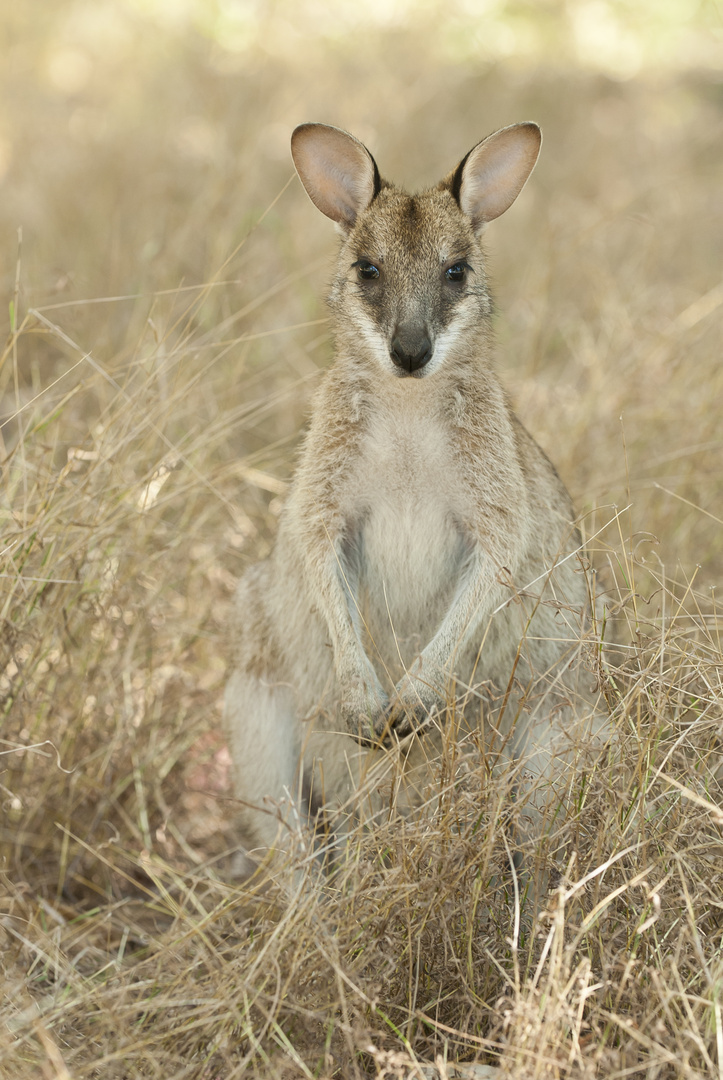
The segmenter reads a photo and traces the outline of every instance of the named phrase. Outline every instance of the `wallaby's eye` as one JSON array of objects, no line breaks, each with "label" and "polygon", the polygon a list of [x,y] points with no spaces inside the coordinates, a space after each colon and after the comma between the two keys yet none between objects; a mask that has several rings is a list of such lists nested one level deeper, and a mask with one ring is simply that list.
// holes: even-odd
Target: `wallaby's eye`
[{"label": "wallaby's eye", "polygon": [[465,280],[468,268],[467,264],[463,262],[458,262],[446,269],[445,274],[446,280],[455,283],[459,283]]},{"label": "wallaby's eye", "polygon": [[380,278],[380,272],[377,266],[364,259],[359,259],[354,265],[357,269],[358,276],[360,280],[368,281]]}]

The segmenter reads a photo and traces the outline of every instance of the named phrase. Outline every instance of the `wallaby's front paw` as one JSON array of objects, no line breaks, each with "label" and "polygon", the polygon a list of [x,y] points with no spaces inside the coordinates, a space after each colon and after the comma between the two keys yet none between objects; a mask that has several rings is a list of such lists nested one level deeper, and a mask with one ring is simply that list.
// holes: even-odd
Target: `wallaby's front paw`
[{"label": "wallaby's front paw", "polygon": [[430,679],[408,673],[396,687],[394,695],[384,718],[383,726],[378,725],[378,736],[383,736],[393,730],[396,735],[401,738],[422,730],[444,711],[445,703],[435,684],[441,682],[437,678],[433,683]]},{"label": "wallaby's front paw", "polygon": [[378,744],[377,729],[386,712],[388,701],[387,696],[380,687],[361,685],[350,689],[343,695],[341,706],[341,721],[345,729],[363,745],[373,746]]}]

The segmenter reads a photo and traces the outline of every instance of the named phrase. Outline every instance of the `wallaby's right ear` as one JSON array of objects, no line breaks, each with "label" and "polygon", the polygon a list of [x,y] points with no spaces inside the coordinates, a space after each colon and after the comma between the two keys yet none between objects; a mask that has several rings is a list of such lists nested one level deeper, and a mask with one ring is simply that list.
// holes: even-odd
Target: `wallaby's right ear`
[{"label": "wallaby's right ear", "polygon": [[480,231],[485,224],[499,216],[509,208],[520,193],[537,161],[542,138],[539,126],[531,122],[523,122],[498,130],[479,143],[470,151],[447,181],[462,211],[469,216],[476,231]]},{"label": "wallaby's right ear", "polygon": [[346,132],[331,126],[315,123],[305,123],[295,128],[291,141],[291,152],[297,172],[309,196],[319,210],[338,224],[347,233],[353,226],[359,213],[366,209],[381,188],[381,182],[375,161],[363,144]]}]

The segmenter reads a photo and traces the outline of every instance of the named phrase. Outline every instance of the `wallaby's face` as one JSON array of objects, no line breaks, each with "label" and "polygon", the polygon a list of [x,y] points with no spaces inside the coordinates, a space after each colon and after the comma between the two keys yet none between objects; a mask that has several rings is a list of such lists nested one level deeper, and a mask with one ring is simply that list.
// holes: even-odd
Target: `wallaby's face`
[{"label": "wallaby's face", "polygon": [[468,219],[460,210],[449,191],[432,191],[413,197],[393,187],[383,187],[370,206],[361,213],[341,249],[337,273],[330,300],[339,317],[350,322],[382,369],[398,376],[425,377],[437,371],[466,330],[489,316],[490,306],[480,245]]},{"label": "wallaby's face", "polygon": [[296,128],[291,142],[296,169],[312,201],[336,223],[344,237],[330,298],[345,351],[357,360],[368,354],[382,371],[397,377],[428,377],[465,352],[465,344],[474,346],[478,334],[484,332],[491,308],[479,238],[485,223],[502,213],[513,202],[533,168],[539,151],[541,133],[535,124],[519,124],[496,133],[476,146],[453,172],[435,188],[413,196],[381,180],[375,163],[366,148],[349,134],[324,125],[310,124]]}]

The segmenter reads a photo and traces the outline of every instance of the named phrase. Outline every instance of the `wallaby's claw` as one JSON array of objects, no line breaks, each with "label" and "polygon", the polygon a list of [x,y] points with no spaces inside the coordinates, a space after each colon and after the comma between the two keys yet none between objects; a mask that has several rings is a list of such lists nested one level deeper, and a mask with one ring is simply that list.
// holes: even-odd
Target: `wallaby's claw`
[{"label": "wallaby's claw", "polygon": [[[392,730],[397,738],[405,738],[415,733],[420,733],[430,726],[444,710],[444,701],[434,687],[442,683],[438,672],[430,668],[412,673],[407,673],[397,686],[390,703],[385,712],[385,725]],[[425,677],[421,678],[424,670]]]},{"label": "wallaby's claw", "polygon": [[356,725],[349,725],[350,734],[363,746],[372,749],[389,748],[397,741],[408,737],[425,729],[430,723],[437,710],[433,707],[429,709],[417,702],[409,706],[403,706],[397,701],[387,706],[375,721],[367,716],[360,716]]},{"label": "wallaby's claw", "polygon": [[360,745],[369,749],[377,749],[384,745],[388,745],[388,739],[385,739],[384,730],[377,734],[377,725],[369,718],[361,718],[356,730],[351,730],[350,732]]},{"label": "wallaby's claw", "polygon": [[437,706],[433,704],[429,706],[418,700],[410,703],[397,700],[389,705],[382,720],[377,727],[382,736],[386,733],[386,742],[390,743],[392,733],[398,739],[402,739],[425,730],[432,722],[434,717],[438,712]]}]

